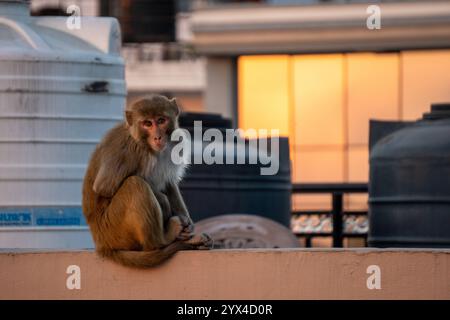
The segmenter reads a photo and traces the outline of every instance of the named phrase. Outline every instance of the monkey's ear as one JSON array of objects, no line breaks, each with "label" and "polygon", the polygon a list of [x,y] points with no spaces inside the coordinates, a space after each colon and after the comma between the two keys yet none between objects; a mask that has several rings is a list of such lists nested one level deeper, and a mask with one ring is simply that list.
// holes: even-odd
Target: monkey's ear
[{"label": "monkey's ear", "polygon": [[171,100],[170,98],[170,102],[175,112],[175,114],[177,117],[180,113],[180,109],[176,101],[176,98],[172,98]]},{"label": "monkey's ear", "polygon": [[126,110],[125,113],[125,118],[128,125],[128,126],[132,126],[133,122],[133,112],[131,111]]}]

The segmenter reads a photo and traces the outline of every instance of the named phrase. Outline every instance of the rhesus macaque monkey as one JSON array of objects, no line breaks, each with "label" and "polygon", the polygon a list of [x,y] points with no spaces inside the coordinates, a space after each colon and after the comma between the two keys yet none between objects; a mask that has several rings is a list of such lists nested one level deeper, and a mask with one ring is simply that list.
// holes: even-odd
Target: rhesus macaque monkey
[{"label": "rhesus macaque monkey", "polygon": [[171,150],[174,144],[170,139],[170,135],[178,126],[179,109],[175,99],[170,100],[164,96],[154,95],[135,102],[125,112],[126,120],[110,130],[96,148],[92,156],[84,179],[83,192],[83,211],[89,225],[96,247],[96,251],[102,256],[128,266],[144,268],[158,265],[180,250],[191,249],[207,249],[211,244],[211,238],[207,234],[193,235],[193,223],[178,188],[178,183],[184,171],[184,166],[175,164],[171,161]]}]

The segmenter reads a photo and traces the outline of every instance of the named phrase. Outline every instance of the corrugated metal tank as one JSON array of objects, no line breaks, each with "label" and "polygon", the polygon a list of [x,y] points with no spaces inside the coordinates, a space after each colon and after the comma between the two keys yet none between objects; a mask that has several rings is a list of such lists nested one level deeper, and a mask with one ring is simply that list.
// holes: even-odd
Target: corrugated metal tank
[{"label": "corrugated metal tank", "polygon": [[123,60],[120,56],[120,28],[116,20],[111,18],[81,17],[80,29],[69,29],[67,17],[30,17],[28,3],[20,1],[0,1],[0,226],[71,225],[83,225],[81,210],[81,186],[87,162],[94,148],[106,131],[122,118],[126,95]]},{"label": "corrugated metal tank", "polygon": [[385,136],[372,147],[370,158],[369,210],[369,218],[370,224],[368,242],[370,246],[381,247],[450,247],[450,104],[434,104],[430,113],[424,114],[423,119]]}]

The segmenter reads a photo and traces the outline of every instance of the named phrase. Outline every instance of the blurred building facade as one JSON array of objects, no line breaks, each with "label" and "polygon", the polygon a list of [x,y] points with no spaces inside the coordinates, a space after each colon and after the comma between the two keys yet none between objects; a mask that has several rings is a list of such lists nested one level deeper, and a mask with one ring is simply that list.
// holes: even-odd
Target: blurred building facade
[{"label": "blurred building facade", "polygon": [[129,100],[148,93],[159,93],[177,97],[184,110],[189,111],[203,111],[203,97],[205,85],[205,59],[196,55],[192,47],[192,34],[190,28],[190,15],[189,11],[194,4],[189,1],[178,1],[170,0],[166,1],[154,0],[143,1],[97,0],[31,0],[31,10],[34,15],[67,15],[67,9],[71,5],[79,6],[81,16],[115,16],[121,24],[123,40],[122,54],[126,62],[126,76],[128,95]]},{"label": "blurred building facade", "polygon": [[[450,1],[295,1],[261,1],[255,4],[218,4],[216,0],[193,12],[192,21],[195,49],[207,57],[205,110],[217,109],[235,118],[237,125],[242,128],[279,128],[282,134],[290,137],[294,182],[363,182],[368,180],[368,151],[369,119],[398,120],[415,120],[428,110],[432,102],[450,101]],[[330,202],[328,197],[302,196],[301,201],[293,201],[299,209],[311,209]],[[367,28],[367,20],[371,15],[370,4],[376,4],[380,11],[380,29]],[[367,196],[361,195],[346,200],[346,204],[353,209],[366,209]]]},{"label": "blurred building facade", "polygon": [[[168,37],[164,42],[150,41],[124,42],[123,55],[127,61],[126,73],[127,87],[130,98],[146,93],[154,92],[178,96],[185,110],[216,112],[232,118],[235,125],[244,129],[280,129],[281,134],[290,138],[294,182],[364,182],[368,180],[368,121],[372,118],[388,120],[415,120],[428,110],[430,103],[450,101],[450,1],[428,1],[274,0],[258,1],[181,0],[177,1],[159,1],[173,4],[173,29],[166,27]],[[58,7],[64,9],[70,4],[80,5],[82,15],[116,15],[122,23],[123,30],[128,30],[130,19],[125,13],[133,13],[133,7],[142,13],[143,20],[152,13],[151,4],[157,5],[158,1],[104,1],[32,0],[32,8],[37,11],[45,7]],[[295,205],[301,208],[313,208],[329,202],[327,197],[305,197]],[[380,29],[369,29],[366,24],[373,11],[367,11],[370,4],[376,4],[380,10]],[[366,208],[367,196],[355,196],[346,204],[362,209]],[[143,33],[152,31],[144,26],[134,26]],[[146,8],[138,6],[144,2],[150,5]]]}]

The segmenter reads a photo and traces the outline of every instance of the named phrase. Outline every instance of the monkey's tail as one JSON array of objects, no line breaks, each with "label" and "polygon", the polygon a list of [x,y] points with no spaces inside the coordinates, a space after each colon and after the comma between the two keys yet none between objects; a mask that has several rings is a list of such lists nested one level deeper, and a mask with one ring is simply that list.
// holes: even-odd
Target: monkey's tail
[{"label": "monkey's tail", "polygon": [[185,250],[194,249],[195,247],[191,244],[184,242],[176,241],[163,248],[150,251],[138,251],[116,250],[103,250],[98,253],[104,257],[112,260],[125,266],[136,268],[149,268],[154,267],[159,265],[168,259],[172,256],[177,252],[181,250]]}]

